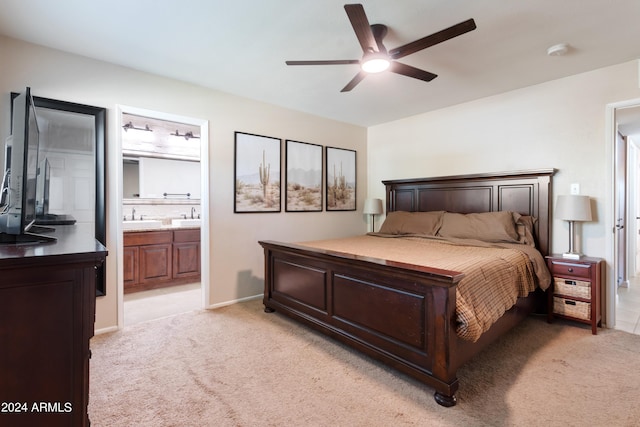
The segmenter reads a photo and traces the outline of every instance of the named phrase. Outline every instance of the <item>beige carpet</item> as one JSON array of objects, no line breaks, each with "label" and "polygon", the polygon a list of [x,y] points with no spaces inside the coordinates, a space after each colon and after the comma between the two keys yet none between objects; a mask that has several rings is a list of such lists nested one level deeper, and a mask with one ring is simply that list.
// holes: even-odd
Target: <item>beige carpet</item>
[{"label": "beige carpet", "polygon": [[640,421],[640,406],[635,400],[640,397],[640,336],[613,330],[603,330],[595,337],[582,325],[558,322],[550,325],[541,318],[532,317],[475,358],[459,372],[460,387],[457,406],[445,409],[434,402],[432,389],[413,380],[281,315],[263,313],[261,301],[252,301],[212,311],[197,311],[132,326],[120,331],[95,337],[92,341],[92,350],[89,412],[93,426],[469,426],[637,426]]},{"label": "beige carpet", "polygon": [[135,324],[178,314],[188,312],[202,308],[202,291],[200,283],[193,283],[125,294],[124,297],[124,325],[127,327]]}]

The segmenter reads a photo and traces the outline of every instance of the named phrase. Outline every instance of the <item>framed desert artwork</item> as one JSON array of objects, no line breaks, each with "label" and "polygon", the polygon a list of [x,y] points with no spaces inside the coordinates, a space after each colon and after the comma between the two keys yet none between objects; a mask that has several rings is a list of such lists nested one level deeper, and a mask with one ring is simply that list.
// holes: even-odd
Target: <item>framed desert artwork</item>
[{"label": "framed desert artwork", "polygon": [[326,179],[326,211],[348,211],[356,209],[356,151],[330,147],[326,147],[326,167],[325,171]]},{"label": "framed desert artwork", "polygon": [[235,190],[234,213],[281,212],[281,139],[240,132],[235,132]]},{"label": "framed desert artwork", "polygon": [[287,140],[285,152],[286,159],[285,196],[285,210],[289,212],[307,212],[322,211],[322,181],[323,177],[322,172],[322,163],[323,147],[319,145],[302,142]]}]

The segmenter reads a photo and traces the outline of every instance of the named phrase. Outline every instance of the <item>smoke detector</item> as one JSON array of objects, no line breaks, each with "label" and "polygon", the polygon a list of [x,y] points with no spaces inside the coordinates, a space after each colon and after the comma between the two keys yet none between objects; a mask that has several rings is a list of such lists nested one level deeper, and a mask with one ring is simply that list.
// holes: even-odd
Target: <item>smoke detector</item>
[{"label": "smoke detector", "polygon": [[547,54],[550,56],[561,56],[566,54],[569,50],[569,45],[566,43],[561,43],[552,46],[547,49]]}]

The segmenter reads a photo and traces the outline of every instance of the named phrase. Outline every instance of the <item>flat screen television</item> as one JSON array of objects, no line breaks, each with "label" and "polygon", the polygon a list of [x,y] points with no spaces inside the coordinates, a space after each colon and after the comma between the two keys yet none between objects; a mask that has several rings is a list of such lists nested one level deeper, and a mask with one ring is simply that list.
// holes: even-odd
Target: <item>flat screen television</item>
[{"label": "flat screen television", "polygon": [[49,214],[49,204],[50,182],[50,164],[47,158],[40,161],[38,172],[36,191],[36,218],[44,217]]},{"label": "flat screen television", "polygon": [[46,157],[39,163],[37,178],[36,199],[36,215],[35,222],[29,230],[33,232],[38,233],[53,231],[56,229],[48,227],[52,225],[72,225],[77,222],[71,215],[61,214],[54,214],[49,212],[51,164]]},{"label": "flat screen television", "polygon": [[6,155],[3,182],[4,205],[0,213],[0,243],[36,243],[54,241],[54,237],[35,234],[32,229],[36,216],[36,202],[38,171],[39,131],[36,113],[29,87],[25,91],[13,99],[12,135],[7,139],[5,151]]}]

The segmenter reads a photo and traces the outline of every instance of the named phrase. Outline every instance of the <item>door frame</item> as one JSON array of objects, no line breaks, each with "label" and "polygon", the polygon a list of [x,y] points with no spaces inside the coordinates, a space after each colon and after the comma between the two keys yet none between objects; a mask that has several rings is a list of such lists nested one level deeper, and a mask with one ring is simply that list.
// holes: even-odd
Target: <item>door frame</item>
[{"label": "door frame", "polygon": [[615,141],[617,134],[617,129],[615,115],[617,109],[633,107],[640,107],[640,98],[636,98],[628,100],[612,103],[606,105],[605,125],[605,138],[606,148],[609,158],[608,166],[609,168],[607,192],[606,196],[605,205],[607,207],[604,220],[605,224],[605,244],[607,256],[607,260],[610,264],[610,268],[607,269],[605,292],[606,297],[605,314],[605,323],[608,328],[615,328],[616,320],[617,292],[617,280],[618,276],[617,271],[619,253],[617,249],[617,242],[615,230],[616,206],[617,206],[615,178],[616,158],[616,145]]},{"label": "door frame", "polygon": [[638,216],[640,212],[637,207],[639,202],[638,193],[640,189],[639,182],[640,177],[639,170],[639,162],[640,148],[637,141],[627,137],[628,165],[629,169],[628,173],[629,181],[627,186],[628,190],[628,209],[627,214],[630,222],[633,221],[633,226],[627,227],[627,236],[628,246],[627,265],[629,276],[638,276],[638,270],[640,266],[637,259],[637,254],[639,249],[638,240],[640,237]]},{"label": "door frame", "polygon": [[[177,122],[200,127],[200,173],[201,195],[200,201],[201,213],[200,243],[201,271],[201,308],[207,308],[210,304],[210,265],[209,261],[210,247],[210,226],[209,173],[209,122],[206,120],[123,105],[116,105],[116,112],[117,131],[116,144],[117,156],[119,160],[115,162],[115,171],[118,181],[116,191],[116,218],[123,219],[123,208],[122,204],[123,194],[122,138],[123,114],[138,115],[161,120]],[[124,325],[124,283],[123,260],[123,230],[121,221],[116,221],[117,271],[117,326],[120,330]]]}]

